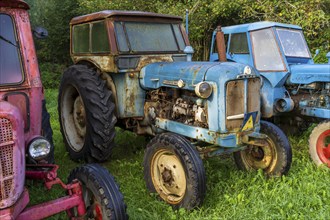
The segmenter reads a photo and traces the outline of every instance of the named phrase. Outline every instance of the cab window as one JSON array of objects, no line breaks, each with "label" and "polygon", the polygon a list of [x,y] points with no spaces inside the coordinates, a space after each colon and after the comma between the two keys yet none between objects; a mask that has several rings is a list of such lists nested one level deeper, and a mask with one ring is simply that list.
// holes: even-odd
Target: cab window
[{"label": "cab window", "polygon": [[102,53],[109,52],[110,50],[107,32],[105,23],[106,22],[102,21],[100,22],[96,22],[85,24],[77,25],[73,26],[73,53]]},{"label": "cab window", "polygon": [[246,33],[238,33],[236,34],[231,34],[230,40],[229,53],[234,54],[249,54],[249,51],[247,37]]},{"label": "cab window", "polygon": [[22,67],[19,47],[12,18],[9,15],[0,13],[0,85],[13,84],[20,84],[23,80],[23,72]]},{"label": "cab window", "polygon": [[272,28],[267,28],[269,29],[264,29],[256,31],[251,32],[251,37],[255,67],[260,71],[285,71],[286,69],[278,46]]}]

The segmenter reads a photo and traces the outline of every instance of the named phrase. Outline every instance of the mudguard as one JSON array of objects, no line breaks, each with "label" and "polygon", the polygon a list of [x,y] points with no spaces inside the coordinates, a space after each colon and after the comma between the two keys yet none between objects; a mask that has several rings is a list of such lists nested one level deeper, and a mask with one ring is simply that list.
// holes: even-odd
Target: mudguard
[{"label": "mudguard", "polygon": [[288,83],[295,84],[309,84],[315,82],[330,82],[330,65],[328,64],[316,64],[310,65],[306,64],[303,64],[299,65],[292,65],[290,66],[291,72],[290,76],[288,79]]}]

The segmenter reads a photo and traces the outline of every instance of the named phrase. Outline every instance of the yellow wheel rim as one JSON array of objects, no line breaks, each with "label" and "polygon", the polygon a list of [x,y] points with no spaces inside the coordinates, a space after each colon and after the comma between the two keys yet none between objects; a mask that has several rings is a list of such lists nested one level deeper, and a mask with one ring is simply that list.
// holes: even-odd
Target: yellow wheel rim
[{"label": "yellow wheel rim", "polygon": [[249,168],[254,169],[262,169],[267,173],[271,172],[274,168],[276,164],[278,159],[277,156],[276,148],[274,142],[269,138],[267,138],[267,144],[264,146],[258,146],[250,145],[246,150],[242,152],[242,156],[243,160],[248,166]]},{"label": "yellow wheel rim", "polygon": [[178,204],[183,198],[185,194],[186,188],[186,178],[184,168],[181,163],[179,159],[175,154],[175,153],[167,149],[163,149],[156,152],[152,158],[151,163],[151,175],[153,184],[160,197],[168,203],[171,204]]}]

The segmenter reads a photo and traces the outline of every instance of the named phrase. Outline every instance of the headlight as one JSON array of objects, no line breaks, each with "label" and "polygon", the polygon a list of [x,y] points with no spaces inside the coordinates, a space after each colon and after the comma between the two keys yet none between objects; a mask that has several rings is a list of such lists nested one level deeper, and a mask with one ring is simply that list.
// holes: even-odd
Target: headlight
[{"label": "headlight", "polygon": [[42,137],[39,137],[35,138],[30,142],[28,150],[29,152],[29,156],[38,161],[43,159],[47,157],[49,155],[51,147],[51,145],[48,140]]},{"label": "headlight", "polygon": [[245,66],[243,73],[246,75],[250,75],[252,71],[250,67],[249,66]]},{"label": "headlight", "polygon": [[209,83],[205,82],[201,82],[197,84],[195,88],[195,92],[198,97],[203,98],[208,98],[212,93],[212,87]]}]

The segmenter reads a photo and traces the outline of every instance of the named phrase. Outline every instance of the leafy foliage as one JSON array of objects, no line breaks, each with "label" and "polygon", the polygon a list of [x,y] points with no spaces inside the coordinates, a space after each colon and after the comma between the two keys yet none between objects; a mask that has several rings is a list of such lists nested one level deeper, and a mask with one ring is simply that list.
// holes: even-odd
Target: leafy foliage
[{"label": "leafy foliage", "polygon": [[42,26],[48,30],[49,35],[47,39],[40,41],[36,41],[36,46],[38,54],[39,61],[44,62],[59,63],[57,64],[65,63],[69,63],[70,59],[70,53],[69,49],[70,35],[69,23],[72,18],[78,15],[77,10],[76,12],[78,6],[76,0],[60,0],[62,1],[54,0],[27,0],[31,8],[30,12],[32,25],[33,27],[38,26]]},{"label": "leafy foliage", "polygon": [[40,49],[39,54],[43,61],[54,62],[68,62],[69,58],[69,22],[71,18],[79,14],[85,14],[103,10],[135,10],[177,15],[185,18],[185,10],[189,9],[189,31],[191,44],[195,49],[194,59],[199,60],[205,60],[208,58],[211,33],[219,23],[224,26],[257,21],[268,20],[285,23],[290,23],[302,26],[304,30],[309,45],[312,52],[317,48],[321,49],[321,54],[317,57],[318,61],[325,62],[325,53],[330,50],[330,0],[287,0],[283,1],[275,0],[220,0],[216,1],[210,0],[133,0],[65,0],[61,1],[55,0],[27,0],[31,5],[31,15],[33,24],[41,24],[48,28],[50,38],[37,45]]},{"label": "leafy foliage", "polygon": [[55,89],[59,88],[59,85],[62,74],[64,71],[66,67],[65,65],[50,63],[40,63],[39,66],[41,74],[43,85],[44,88],[51,88]]}]

